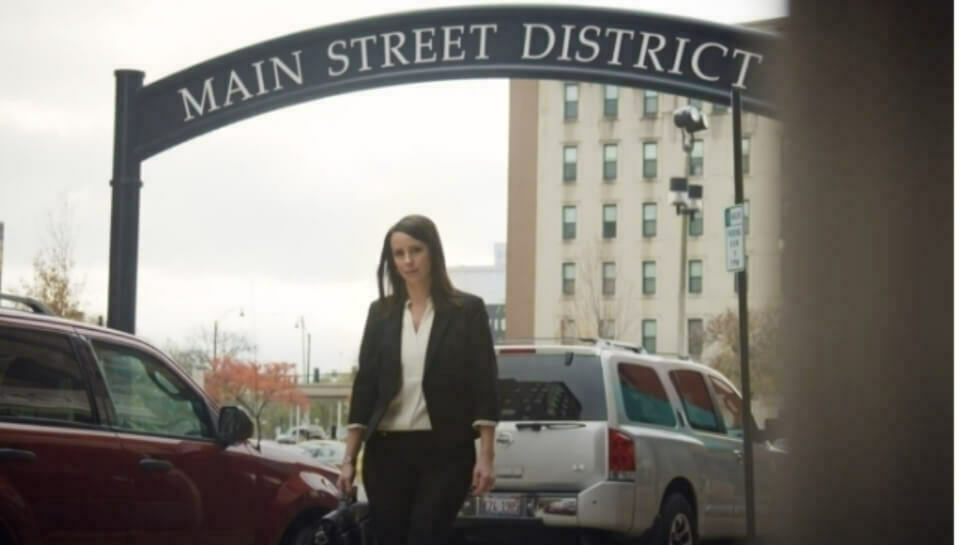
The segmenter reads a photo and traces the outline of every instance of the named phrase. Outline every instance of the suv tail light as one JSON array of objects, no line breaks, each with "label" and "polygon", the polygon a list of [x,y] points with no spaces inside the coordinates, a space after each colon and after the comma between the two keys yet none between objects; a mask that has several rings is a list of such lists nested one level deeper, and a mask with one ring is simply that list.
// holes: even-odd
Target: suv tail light
[{"label": "suv tail light", "polygon": [[610,429],[608,432],[608,479],[616,481],[634,481],[636,476],[635,447],[632,437],[621,431]]}]

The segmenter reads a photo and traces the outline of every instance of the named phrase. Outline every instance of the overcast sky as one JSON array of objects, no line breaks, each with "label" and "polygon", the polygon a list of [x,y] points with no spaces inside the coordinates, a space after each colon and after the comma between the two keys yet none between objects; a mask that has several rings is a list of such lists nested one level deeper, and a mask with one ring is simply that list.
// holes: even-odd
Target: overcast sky
[{"label": "overcast sky", "polygon": [[[144,161],[142,169],[137,316],[137,333],[162,347],[169,341],[182,343],[219,318],[221,329],[244,334],[257,343],[259,360],[301,362],[300,331],[293,326],[302,314],[312,338],[312,363],[324,370],[349,368],[355,360],[367,303],[376,296],[374,272],[385,229],[406,213],[421,213],[432,217],[440,229],[449,265],[492,265],[494,243],[506,239],[508,81],[475,80],[406,85],[343,95],[289,107],[214,131]],[[106,314],[114,91],[114,69],[144,70],[147,84],[199,62],[249,45],[302,30],[392,12],[481,3],[403,0],[335,2],[327,0],[254,2],[146,0],[110,1],[4,0],[0,5],[0,221],[5,224],[2,287],[19,289],[30,276],[32,258],[45,243],[49,216],[66,205],[72,212],[71,228],[84,311]],[[788,5],[783,0],[725,1],[683,0],[605,1],[590,4],[680,15],[732,24],[786,15]],[[549,4],[585,4],[552,0]]]}]

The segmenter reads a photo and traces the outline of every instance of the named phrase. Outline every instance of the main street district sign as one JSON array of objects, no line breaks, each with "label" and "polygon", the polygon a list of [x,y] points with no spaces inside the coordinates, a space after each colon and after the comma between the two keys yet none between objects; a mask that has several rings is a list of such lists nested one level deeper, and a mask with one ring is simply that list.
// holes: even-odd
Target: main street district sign
[{"label": "main street district sign", "polygon": [[775,35],[734,26],[625,10],[546,6],[499,6],[434,10],[382,16],[312,29],[253,45],[204,62],[144,86],[144,72],[118,69],[112,193],[108,326],[134,333],[139,220],[141,161],[192,138],[243,119],[297,103],[356,90],[414,82],[471,78],[521,78],[595,82],[654,90],[729,104],[733,90],[739,92],[745,110],[776,117],[775,78],[769,74],[781,64],[780,39]]},{"label": "main street district sign", "polygon": [[777,38],[765,33],[687,19],[620,10],[567,7],[480,7],[408,13],[372,18],[309,30],[255,45],[205,62],[148,85],[137,96],[137,152],[143,159],[192,137],[240,119],[299,102],[360,89],[418,81],[466,78],[529,78],[591,81],[656,89],[728,104],[731,88],[741,90],[745,109],[772,116],[775,110],[772,83],[761,76],[778,63]]}]

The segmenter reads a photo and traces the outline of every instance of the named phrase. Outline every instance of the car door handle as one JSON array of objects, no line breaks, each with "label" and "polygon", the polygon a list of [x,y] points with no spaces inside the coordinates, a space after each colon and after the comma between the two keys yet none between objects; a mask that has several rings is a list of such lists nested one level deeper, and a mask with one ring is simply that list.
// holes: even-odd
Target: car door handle
[{"label": "car door handle", "polygon": [[0,461],[21,461],[28,462],[36,460],[37,456],[34,452],[28,450],[5,448],[0,448]]},{"label": "car door handle", "polygon": [[167,461],[153,458],[144,458],[139,463],[139,467],[144,471],[148,473],[160,473],[169,471],[173,468],[173,464]]},{"label": "car door handle", "polygon": [[739,449],[735,449],[733,452],[736,457],[738,461],[742,463],[743,459],[743,451]]}]

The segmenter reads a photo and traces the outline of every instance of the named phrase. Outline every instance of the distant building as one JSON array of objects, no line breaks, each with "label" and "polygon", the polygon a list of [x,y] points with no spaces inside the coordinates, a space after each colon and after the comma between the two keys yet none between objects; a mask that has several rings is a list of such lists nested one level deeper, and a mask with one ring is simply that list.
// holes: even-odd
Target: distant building
[{"label": "distant building", "polygon": [[[654,352],[684,354],[705,360],[704,331],[711,318],[738,305],[735,276],[725,270],[724,209],[734,202],[732,116],[727,104],[716,104],[653,90],[584,82],[516,79],[510,82],[510,133],[508,177],[509,306],[511,338],[593,336],[614,337],[642,344]],[[747,245],[751,309],[775,306],[780,300],[781,157],[786,147],[780,122],[748,112],[742,116],[744,189],[750,212]],[[703,211],[693,218],[681,219],[671,202],[669,179],[680,175],[703,187]],[[709,120],[709,129],[696,134],[690,156],[686,156],[671,114],[687,104],[697,106]],[[776,31],[782,23],[781,19],[753,24],[754,28]],[[682,222],[687,221],[686,259],[681,263]],[[684,298],[685,308],[681,315],[679,297]]]},{"label": "distant building", "polygon": [[456,288],[479,296],[484,300],[489,318],[491,330],[495,341],[505,339],[506,324],[505,305],[506,265],[506,244],[497,242],[494,246],[494,265],[462,266],[447,267],[452,282]]}]

